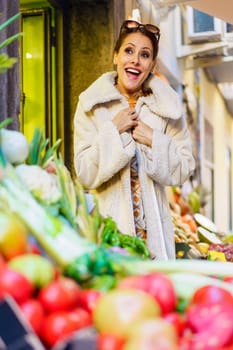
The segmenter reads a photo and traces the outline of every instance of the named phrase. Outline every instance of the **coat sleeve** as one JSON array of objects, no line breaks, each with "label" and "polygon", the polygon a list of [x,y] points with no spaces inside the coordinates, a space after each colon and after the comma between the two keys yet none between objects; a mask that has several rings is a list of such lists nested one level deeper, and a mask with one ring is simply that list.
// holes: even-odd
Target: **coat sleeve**
[{"label": "coat sleeve", "polygon": [[97,107],[89,112],[85,112],[80,101],[75,112],[74,123],[74,165],[77,176],[85,188],[90,189],[95,189],[112,178],[117,173],[128,163],[135,153],[135,143],[129,133],[124,133],[120,135],[114,124],[111,120],[110,113],[106,107]]},{"label": "coat sleeve", "polygon": [[169,120],[166,128],[166,132],[164,133],[155,129],[153,131],[152,148],[142,147],[142,151],[146,172],[156,182],[164,186],[178,186],[183,184],[190,176],[193,172],[195,167],[195,163],[192,151],[192,147],[190,135],[185,118],[181,117],[182,118]]}]

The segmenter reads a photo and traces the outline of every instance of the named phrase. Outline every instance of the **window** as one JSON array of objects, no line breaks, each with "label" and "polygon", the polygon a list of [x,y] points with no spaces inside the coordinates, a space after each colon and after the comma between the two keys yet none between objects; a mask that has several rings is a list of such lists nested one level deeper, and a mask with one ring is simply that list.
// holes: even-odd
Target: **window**
[{"label": "window", "polygon": [[233,39],[233,24],[228,23],[224,22],[224,36],[226,40],[232,43]]},{"label": "window", "polygon": [[222,21],[205,13],[195,9],[187,5],[187,21],[188,33],[188,37],[191,42],[200,42],[213,41],[217,41],[221,40],[222,36]]}]

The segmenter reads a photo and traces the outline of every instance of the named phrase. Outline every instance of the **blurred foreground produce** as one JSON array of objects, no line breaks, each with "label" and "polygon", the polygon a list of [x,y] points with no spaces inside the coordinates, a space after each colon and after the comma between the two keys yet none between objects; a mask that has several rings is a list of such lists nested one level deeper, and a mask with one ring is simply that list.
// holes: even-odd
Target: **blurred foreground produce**
[{"label": "blurred foreground produce", "polygon": [[[30,349],[52,349],[57,350],[80,349],[84,337],[89,342],[85,349],[113,350],[229,350],[229,346],[233,346],[233,266],[231,262],[214,261],[199,259],[179,259],[172,261],[158,261],[149,259],[149,254],[144,241],[120,232],[112,219],[100,217],[97,202],[93,211],[89,212],[84,190],[77,180],[73,181],[60,156],[56,154],[58,147],[48,149],[48,143],[37,129],[29,149],[29,156],[20,164],[11,164],[4,154],[0,136],[0,212],[6,219],[13,215],[26,230],[18,234],[27,244],[15,254],[8,255],[0,243],[0,317],[7,320],[6,313],[11,311],[11,322],[16,321],[21,324],[21,341],[26,343],[28,339],[27,335],[32,333],[38,337],[36,346],[32,345]],[[181,231],[186,233],[180,243],[187,243],[198,249],[198,243],[203,243],[197,231],[198,227],[202,227],[211,233],[203,236],[209,238],[213,234],[217,236],[214,227],[208,226],[201,216],[186,213],[182,218],[174,211],[177,234],[181,237]],[[36,176],[30,179],[29,170],[32,166],[56,177],[56,195],[52,201],[44,197],[45,192],[54,194],[49,181],[45,190],[28,186],[31,180],[40,181]],[[7,337],[1,331],[5,325],[0,322],[0,336],[8,349],[16,345],[15,334]],[[22,166],[28,173],[20,176],[16,169]],[[7,229],[0,237],[3,241],[9,226],[5,225]],[[16,328],[10,324],[7,329],[12,331]],[[32,241],[38,246],[36,251]]]}]

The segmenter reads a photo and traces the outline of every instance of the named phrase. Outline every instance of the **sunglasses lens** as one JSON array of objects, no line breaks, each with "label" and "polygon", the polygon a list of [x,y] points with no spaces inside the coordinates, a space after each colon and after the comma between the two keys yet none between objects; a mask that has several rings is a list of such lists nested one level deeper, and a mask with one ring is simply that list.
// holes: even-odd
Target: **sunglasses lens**
[{"label": "sunglasses lens", "polygon": [[146,30],[151,32],[155,34],[159,34],[160,32],[159,28],[156,26],[150,24],[146,24],[145,26]]},{"label": "sunglasses lens", "polygon": [[157,26],[150,24],[145,24],[145,25],[133,20],[127,20],[123,23],[122,28],[122,29],[126,29],[143,28],[152,33],[156,35],[157,40],[159,40],[160,34],[160,30]]},{"label": "sunglasses lens", "polygon": [[133,28],[137,28],[141,25],[137,22],[132,20],[128,20],[126,21],[125,22],[125,27],[129,29]]}]

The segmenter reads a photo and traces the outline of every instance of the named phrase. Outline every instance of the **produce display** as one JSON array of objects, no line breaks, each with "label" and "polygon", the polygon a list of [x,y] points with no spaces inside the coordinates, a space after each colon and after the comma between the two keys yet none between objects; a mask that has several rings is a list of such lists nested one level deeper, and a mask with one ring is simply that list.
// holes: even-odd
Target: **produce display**
[{"label": "produce display", "polygon": [[[177,211],[173,211],[176,242],[189,245],[199,251],[199,256],[177,259],[173,261],[161,261],[151,260],[144,241],[120,232],[112,218],[101,218],[96,201],[94,209],[89,213],[85,192],[77,180],[73,180],[58,152],[60,139],[52,147],[39,130],[36,130],[31,143],[26,142],[23,134],[17,132],[18,144],[13,143],[11,137],[3,138],[3,127],[0,132],[0,318],[6,302],[13,306],[13,310],[18,314],[36,336],[41,348],[36,345],[33,349],[81,349],[81,343],[86,337],[90,345],[86,349],[110,350],[233,350],[233,264],[229,261],[212,261],[209,257],[209,253],[201,254],[200,243],[208,243],[208,252],[213,251],[220,253],[212,244],[224,245],[223,239],[216,243],[210,238],[213,233],[217,238],[217,231],[209,227],[201,215],[181,215]],[[206,229],[211,234],[199,234],[199,227]],[[203,237],[209,239],[209,243],[202,241]]]},{"label": "produce display", "polygon": [[173,195],[169,197],[171,198],[171,211],[174,227],[174,233],[177,250],[177,258],[204,259],[228,261],[232,261],[232,256],[231,252],[233,247],[233,237],[232,233],[218,232],[217,225],[208,218],[199,212],[200,208],[200,198],[195,190],[188,195],[188,200],[182,196],[180,189],[175,187],[173,190]]}]

